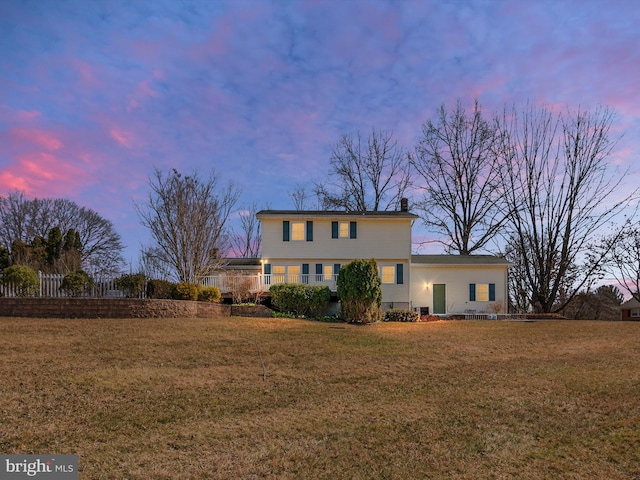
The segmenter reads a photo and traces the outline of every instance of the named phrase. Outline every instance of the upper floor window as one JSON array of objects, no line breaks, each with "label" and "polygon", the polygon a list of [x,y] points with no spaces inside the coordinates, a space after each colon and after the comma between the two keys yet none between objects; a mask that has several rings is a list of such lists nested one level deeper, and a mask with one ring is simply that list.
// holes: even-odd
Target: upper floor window
[{"label": "upper floor window", "polygon": [[305,240],[305,226],[304,222],[292,222],[291,225],[291,239],[295,241],[301,241]]},{"label": "upper floor window", "polygon": [[353,221],[349,222],[343,221],[332,221],[332,238],[349,238],[353,239],[357,238],[357,222]]},{"label": "upper floor window", "polygon": [[292,221],[285,220],[282,225],[283,229],[283,235],[282,237],[283,241],[291,241],[289,240],[298,241],[313,241],[313,221]]}]

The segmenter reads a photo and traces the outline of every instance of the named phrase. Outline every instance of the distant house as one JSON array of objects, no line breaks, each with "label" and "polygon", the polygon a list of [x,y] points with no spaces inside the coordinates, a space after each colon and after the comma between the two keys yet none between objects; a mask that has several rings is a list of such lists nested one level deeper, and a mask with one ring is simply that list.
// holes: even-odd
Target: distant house
[{"label": "distant house", "polygon": [[630,321],[628,320],[640,321],[640,302],[634,298],[630,299],[620,305],[621,319],[622,320]]},{"label": "distant house", "polygon": [[339,268],[355,259],[374,259],[377,263],[382,284],[382,308],[420,308],[423,313],[448,314],[455,313],[508,311],[507,281],[508,261],[495,256],[411,255],[411,228],[418,215],[410,213],[405,207],[401,211],[363,212],[274,210],[263,210],[256,214],[262,225],[262,278],[266,289],[277,283],[325,284],[334,292]]}]

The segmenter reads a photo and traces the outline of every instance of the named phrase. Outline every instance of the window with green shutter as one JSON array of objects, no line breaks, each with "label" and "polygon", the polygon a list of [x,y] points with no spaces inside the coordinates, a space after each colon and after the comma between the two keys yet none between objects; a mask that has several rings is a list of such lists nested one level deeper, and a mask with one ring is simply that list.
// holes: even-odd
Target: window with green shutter
[{"label": "window with green shutter", "polygon": [[491,283],[492,284],[469,284],[469,301],[495,301],[496,297],[495,284]]}]

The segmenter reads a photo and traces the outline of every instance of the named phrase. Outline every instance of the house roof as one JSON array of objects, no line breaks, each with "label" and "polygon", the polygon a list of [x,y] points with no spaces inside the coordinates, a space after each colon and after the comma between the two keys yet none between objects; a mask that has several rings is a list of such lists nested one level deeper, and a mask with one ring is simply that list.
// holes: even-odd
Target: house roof
[{"label": "house roof", "polygon": [[634,298],[632,296],[632,298],[626,301],[620,305],[621,310],[622,309],[633,309],[640,308],[640,302]]},{"label": "house roof", "polygon": [[419,215],[404,211],[354,211],[350,212],[342,211],[316,210],[262,210],[256,213],[256,218],[273,217],[332,217],[359,218],[363,217],[374,218],[398,218],[417,219]]},{"label": "house roof", "polygon": [[462,265],[473,265],[480,266],[484,265],[491,266],[508,266],[512,264],[505,259],[505,258],[492,255],[461,255],[439,254],[432,255],[412,255],[411,260],[412,264],[421,265],[445,265],[449,266]]},{"label": "house roof", "polygon": [[223,259],[226,265],[233,266],[261,266],[260,258],[254,258],[256,257],[248,258],[231,257],[227,257]]}]

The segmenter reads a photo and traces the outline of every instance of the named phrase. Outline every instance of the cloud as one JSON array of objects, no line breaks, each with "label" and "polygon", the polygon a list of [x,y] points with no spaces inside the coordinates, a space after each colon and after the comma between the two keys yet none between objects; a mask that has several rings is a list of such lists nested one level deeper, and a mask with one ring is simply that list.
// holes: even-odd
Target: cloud
[{"label": "cloud", "polygon": [[66,196],[77,192],[79,186],[90,179],[86,172],[72,164],[52,154],[42,152],[26,154],[15,159],[15,163],[4,170],[0,175],[0,191],[6,192],[18,189],[34,196]]},{"label": "cloud", "polygon": [[22,129],[18,128],[10,130],[9,137],[14,136],[18,141],[28,143],[53,151],[60,149],[64,144],[50,132],[43,131],[35,129]]},{"label": "cloud", "polygon": [[121,145],[126,147],[130,147],[132,142],[132,135],[128,132],[114,127],[110,131],[110,135]]}]

